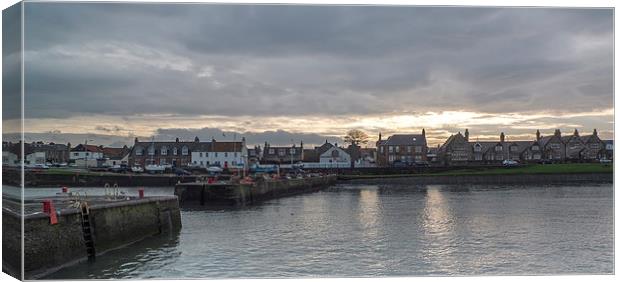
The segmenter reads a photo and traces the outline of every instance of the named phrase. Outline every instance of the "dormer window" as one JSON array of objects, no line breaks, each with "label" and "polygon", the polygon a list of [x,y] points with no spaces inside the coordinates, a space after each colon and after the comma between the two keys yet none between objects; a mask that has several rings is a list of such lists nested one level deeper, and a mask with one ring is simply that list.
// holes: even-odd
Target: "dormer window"
[{"label": "dormer window", "polygon": [[178,153],[177,148],[175,147],[174,146],[172,152],[173,150],[173,155],[177,155]]},{"label": "dormer window", "polygon": [[477,152],[481,152],[481,146],[480,144],[476,144],[474,147],[474,151]]},{"label": "dormer window", "polygon": [[161,151],[161,155],[167,155],[168,153],[168,147],[166,146],[162,146]]},{"label": "dormer window", "polygon": [[189,151],[188,147],[187,146],[183,146],[182,149],[182,155],[188,155]]}]

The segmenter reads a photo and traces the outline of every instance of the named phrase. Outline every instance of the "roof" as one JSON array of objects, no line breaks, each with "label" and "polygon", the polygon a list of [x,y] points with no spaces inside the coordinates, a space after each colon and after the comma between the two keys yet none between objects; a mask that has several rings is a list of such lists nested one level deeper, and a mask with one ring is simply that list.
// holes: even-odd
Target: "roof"
[{"label": "roof", "polygon": [[402,145],[412,145],[423,146],[427,144],[425,135],[419,134],[397,134],[391,136],[383,143],[380,145],[390,145],[392,146],[397,145],[395,146]]},{"label": "roof", "polygon": [[70,150],[73,152],[81,152],[85,151],[90,152],[103,152],[102,148],[98,146],[94,145],[89,145],[79,144],[79,145],[72,149]]},{"label": "roof", "polygon": [[241,152],[244,146],[243,142],[233,141],[223,141],[221,142],[217,141],[215,142],[199,142],[197,146],[196,144],[193,149],[194,151],[211,152]]},{"label": "roof", "polygon": [[113,159],[121,159],[130,153],[130,149],[126,147],[119,148],[105,147],[102,150],[105,157]]}]

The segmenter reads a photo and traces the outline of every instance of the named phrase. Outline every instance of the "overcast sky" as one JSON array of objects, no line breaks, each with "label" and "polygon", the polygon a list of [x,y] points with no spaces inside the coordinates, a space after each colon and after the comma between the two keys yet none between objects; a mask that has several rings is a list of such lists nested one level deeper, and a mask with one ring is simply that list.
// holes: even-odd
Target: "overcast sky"
[{"label": "overcast sky", "polygon": [[25,54],[26,132],[87,133],[129,137],[156,135],[160,138],[170,138],[174,134],[209,138],[222,130],[252,136],[252,143],[262,143],[280,133],[278,144],[306,138],[305,143],[318,143],[326,137],[337,140],[352,128],[365,130],[374,140],[379,132],[385,134],[419,132],[425,127],[431,144],[440,143],[449,135],[468,128],[475,139],[497,139],[502,130],[513,140],[532,138],[536,129],[550,135],[556,127],[567,133],[576,128],[589,133],[596,127],[604,138],[611,138],[613,129],[612,58],[613,50],[612,9],[417,7],[323,6],[195,5],[25,3]]}]

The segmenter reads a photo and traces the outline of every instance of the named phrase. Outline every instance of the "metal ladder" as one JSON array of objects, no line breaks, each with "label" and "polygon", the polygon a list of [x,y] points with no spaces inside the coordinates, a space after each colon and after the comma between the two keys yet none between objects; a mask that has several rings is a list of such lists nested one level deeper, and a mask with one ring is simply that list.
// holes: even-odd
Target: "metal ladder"
[{"label": "metal ladder", "polygon": [[94,241],[92,235],[92,231],[90,221],[90,216],[88,204],[84,203],[81,206],[82,231],[84,242],[86,248],[88,260],[94,262],[96,254],[94,245]]}]

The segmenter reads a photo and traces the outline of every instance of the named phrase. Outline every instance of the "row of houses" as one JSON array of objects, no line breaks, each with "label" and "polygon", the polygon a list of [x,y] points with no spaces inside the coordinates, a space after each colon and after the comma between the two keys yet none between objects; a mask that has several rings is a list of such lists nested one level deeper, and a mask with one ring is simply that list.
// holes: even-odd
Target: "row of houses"
[{"label": "row of houses", "polygon": [[136,138],[127,162],[132,166],[145,166],[150,164],[161,165],[206,167],[212,166],[231,167],[239,167],[245,164],[276,164],[283,165],[305,163],[303,165],[320,167],[349,166],[353,163],[359,166],[369,166],[374,163],[375,154],[374,149],[360,148],[356,146],[350,146],[346,148],[328,142],[313,148],[304,148],[303,142],[289,146],[274,146],[267,142],[262,146],[247,147],[245,137],[238,141],[218,141],[214,139],[204,142],[197,137],[192,141],[181,141],[177,139],[171,142],[161,141],[140,141]]},{"label": "row of houses", "polygon": [[[552,135],[544,136],[537,130],[535,140],[509,140],[502,131],[497,141],[471,141],[468,130],[451,135],[441,146],[430,148],[427,142],[426,133],[423,128],[420,134],[395,134],[384,140],[380,132],[375,148],[362,148],[356,145],[342,146],[325,141],[322,145],[311,148],[305,148],[303,142],[289,146],[273,146],[266,141],[263,146],[248,147],[244,137],[239,141],[218,141],[214,139],[204,142],[197,137],[192,141],[182,141],[177,138],[173,141],[141,141],[136,138],[132,147],[115,148],[84,144],[77,145],[36,142],[24,144],[25,164],[74,163],[78,166],[94,167],[122,165],[143,167],[150,164],[184,167],[191,166],[198,167],[221,166],[240,167],[246,164],[276,164],[283,165],[303,163],[305,167],[388,167],[402,165],[429,164],[446,165],[488,164],[501,162],[505,160],[517,160],[523,162],[536,162],[541,160],[562,161],[588,161],[613,158],[613,140],[600,140],[596,129],[590,134],[582,135],[576,130],[571,134],[563,136],[558,128]],[[3,165],[19,165],[21,158],[21,143],[3,142]]]},{"label": "row of houses", "polygon": [[591,134],[581,135],[576,128],[572,134],[563,136],[558,128],[552,134],[544,137],[537,129],[535,140],[507,140],[506,136],[502,131],[497,141],[470,141],[468,128],[463,134],[459,133],[450,136],[435,152],[435,161],[443,165],[460,165],[472,163],[496,163],[505,160],[515,160],[523,162],[537,162],[543,160],[548,160],[557,162],[572,161],[589,161],[613,158],[613,140],[600,140],[595,128]]}]

